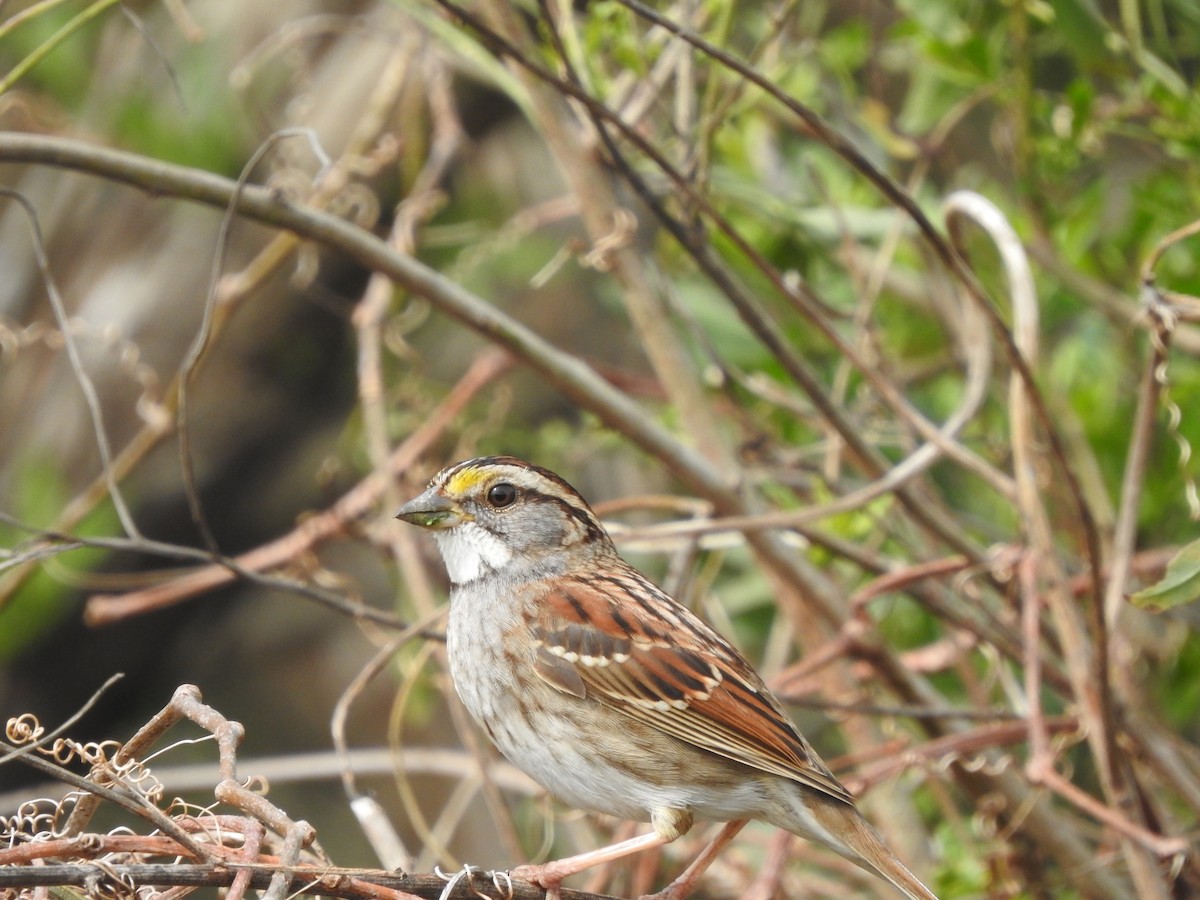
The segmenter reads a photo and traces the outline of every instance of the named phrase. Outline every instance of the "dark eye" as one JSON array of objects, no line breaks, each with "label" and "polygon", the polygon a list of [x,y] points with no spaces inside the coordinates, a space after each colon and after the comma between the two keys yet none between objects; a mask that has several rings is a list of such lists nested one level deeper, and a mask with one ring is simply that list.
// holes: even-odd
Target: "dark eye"
[{"label": "dark eye", "polygon": [[506,507],[515,502],[518,496],[518,490],[513,484],[502,482],[492,486],[487,493],[487,502],[494,508],[501,508]]}]

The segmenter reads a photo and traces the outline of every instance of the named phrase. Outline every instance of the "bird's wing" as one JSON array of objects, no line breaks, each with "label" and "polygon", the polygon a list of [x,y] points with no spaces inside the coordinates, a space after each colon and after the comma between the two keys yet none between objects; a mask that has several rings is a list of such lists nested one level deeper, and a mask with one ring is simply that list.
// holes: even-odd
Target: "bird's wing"
[{"label": "bird's wing", "polygon": [[631,568],[612,575],[591,574],[560,580],[529,608],[530,625],[537,642],[535,668],[538,675],[558,690],[600,703],[695,746],[759,770],[777,774],[850,804],[853,800],[784,713],[781,705],[742,655],[710,627]]}]

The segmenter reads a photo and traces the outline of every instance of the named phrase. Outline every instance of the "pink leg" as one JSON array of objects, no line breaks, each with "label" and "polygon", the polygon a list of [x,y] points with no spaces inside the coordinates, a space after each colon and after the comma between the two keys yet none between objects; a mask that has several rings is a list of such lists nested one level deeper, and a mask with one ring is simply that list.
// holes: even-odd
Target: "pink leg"
[{"label": "pink leg", "polygon": [[688,867],[685,871],[663,890],[654,894],[645,896],[640,900],[683,900],[691,891],[699,879],[720,853],[747,824],[747,819],[729,821],[694,861]]},{"label": "pink leg", "polygon": [[661,836],[656,830],[646,834],[599,849],[539,865],[522,865],[508,872],[512,878],[531,882],[555,894],[563,879],[592,867],[666,844],[676,838]]}]

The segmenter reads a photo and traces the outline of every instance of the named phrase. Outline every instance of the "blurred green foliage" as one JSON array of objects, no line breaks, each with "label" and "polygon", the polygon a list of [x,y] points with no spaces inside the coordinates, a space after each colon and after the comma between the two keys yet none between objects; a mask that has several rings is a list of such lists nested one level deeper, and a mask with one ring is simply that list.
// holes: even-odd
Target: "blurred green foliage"
[{"label": "blurred green foliage", "polygon": [[[37,569],[4,611],[4,627],[0,628],[0,665],[29,650],[30,645],[52,630],[55,624],[80,614],[81,604],[71,601],[76,591],[68,572],[88,573],[97,570],[110,555],[106,550],[84,547],[69,552],[51,561],[51,566]],[[70,499],[63,474],[48,457],[38,456],[25,459],[15,479],[14,508],[6,511],[17,521],[27,525],[46,526]],[[105,503],[84,520],[74,532],[81,537],[108,537],[120,530],[114,508]],[[18,548],[33,541],[33,534],[0,522],[0,548]]]}]

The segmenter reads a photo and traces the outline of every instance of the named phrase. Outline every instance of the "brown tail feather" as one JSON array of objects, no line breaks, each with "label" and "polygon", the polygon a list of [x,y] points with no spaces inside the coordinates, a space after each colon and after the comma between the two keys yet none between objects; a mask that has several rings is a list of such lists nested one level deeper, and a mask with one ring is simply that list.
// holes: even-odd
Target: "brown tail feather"
[{"label": "brown tail feather", "polygon": [[843,846],[822,839],[821,835],[803,830],[796,831],[802,836],[811,839],[816,838],[858,865],[889,882],[912,900],[939,900],[936,896],[893,854],[873,827],[850,804],[834,802],[815,802],[808,805],[808,811],[817,825]]}]

